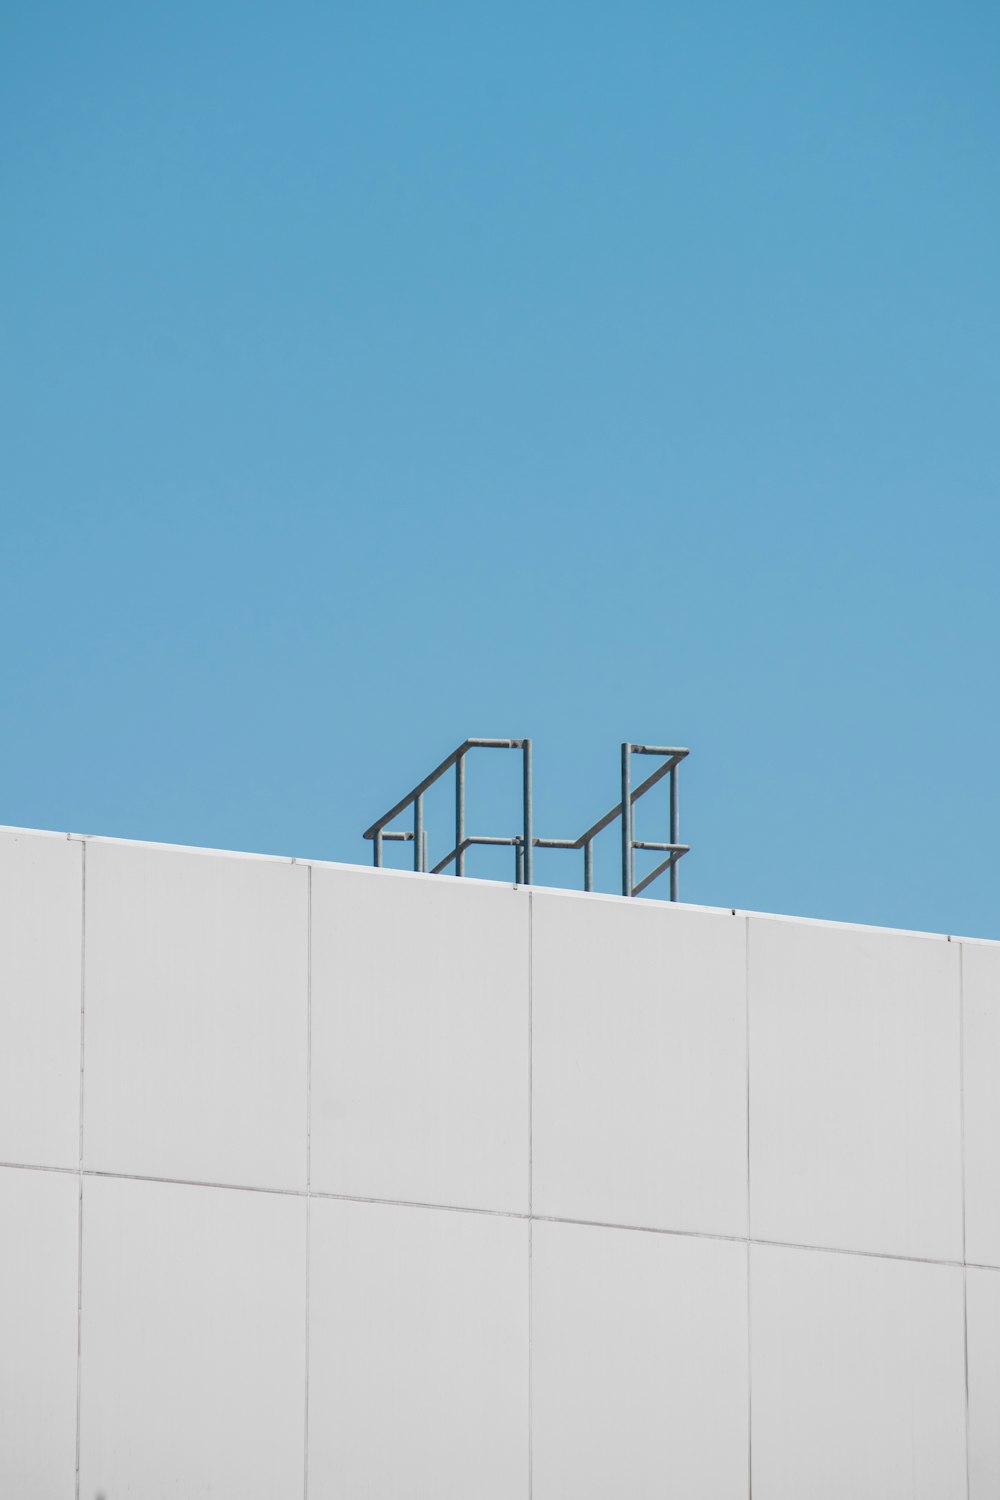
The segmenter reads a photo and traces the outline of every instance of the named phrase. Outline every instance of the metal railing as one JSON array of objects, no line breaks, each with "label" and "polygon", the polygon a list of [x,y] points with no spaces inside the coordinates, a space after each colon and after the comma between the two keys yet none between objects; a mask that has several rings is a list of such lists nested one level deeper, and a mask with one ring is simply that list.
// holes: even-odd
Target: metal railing
[{"label": "metal railing", "polygon": [[[374,866],[382,867],[384,841],[413,842],[413,870],[438,874],[454,863],[456,876],[464,874],[466,851],[474,845],[511,846],[515,849],[515,884],[532,884],[532,853],[534,849],[582,850],[584,857],[584,891],[593,891],[593,844],[596,837],[617,819],[622,818],[621,839],[622,894],[637,896],[665,872],[670,872],[670,901],[678,900],[678,862],[691,847],[679,842],[678,766],[689,752],[686,748],[621,744],[621,800],[576,839],[547,839],[533,836],[531,739],[472,739],[465,740],[410,792],[366,830],[363,838],[373,841]],[[511,836],[470,835],[466,831],[465,759],[472,749],[520,750],[522,755],[522,832]],[[424,820],[424,793],[454,766],[455,770],[455,840],[453,848],[428,871],[428,840]],[[635,803],[665,777],[669,777],[669,843],[635,839]],[[635,787],[630,784],[632,755],[662,756],[664,762]],[[637,883],[634,874],[634,850],[661,852],[668,856]],[[413,806],[413,830],[390,830],[386,826]]]}]

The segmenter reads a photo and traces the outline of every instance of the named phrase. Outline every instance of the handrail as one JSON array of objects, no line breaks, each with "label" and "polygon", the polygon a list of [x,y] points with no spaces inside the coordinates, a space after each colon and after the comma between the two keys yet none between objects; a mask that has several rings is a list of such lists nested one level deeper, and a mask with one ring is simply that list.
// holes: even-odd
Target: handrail
[{"label": "handrail", "polygon": [[[515,847],[515,883],[532,884],[532,853],[535,848],[584,851],[584,891],[593,891],[593,839],[619,817],[622,821],[622,894],[637,896],[662,874],[670,871],[670,901],[678,900],[677,863],[691,848],[679,842],[678,767],[690,752],[687,748],[643,745],[625,742],[621,745],[621,799],[576,839],[553,839],[534,837],[532,813],[532,740],[468,738],[457,747],[435,769],[365,831],[364,838],[374,842],[374,865],[381,867],[383,841],[414,842],[414,870],[428,873],[427,835],[423,823],[423,794],[454,766],[455,770],[455,843],[449,852],[428,872],[437,875],[453,864],[457,875],[463,875],[465,852],[474,845]],[[472,749],[520,750],[522,754],[522,833],[509,836],[468,835],[465,828],[465,758]],[[635,839],[635,803],[657,784],[669,775],[669,842],[658,842]],[[631,759],[634,754],[662,757],[664,762],[634,788],[631,784]],[[668,856],[636,884],[634,876],[634,850],[664,853]],[[410,807],[414,809],[413,830],[387,830],[386,825]]]}]

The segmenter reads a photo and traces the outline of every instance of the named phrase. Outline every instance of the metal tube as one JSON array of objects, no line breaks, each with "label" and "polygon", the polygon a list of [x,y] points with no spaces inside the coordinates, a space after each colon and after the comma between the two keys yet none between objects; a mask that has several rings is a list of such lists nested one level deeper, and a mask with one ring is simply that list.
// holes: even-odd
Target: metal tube
[{"label": "metal tube", "polygon": [[633,806],[630,788],[630,763],[631,745],[627,742],[623,742],[621,748],[621,807],[622,827],[621,831],[622,849],[622,893],[626,896],[632,896],[633,876]]},{"label": "metal tube", "polygon": [[518,885],[524,884],[525,856],[525,848],[522,838],[515,840],[515,883]]},{"label": "metal tube", "polygon": [[[672,765],[670,774],[669,789],[670,819],[670,841],[674,846],[680,841],[678,836],[679,828],[678,781],[677,762]],[[676,858],[670,867],[670,900],[675,903],[678,898],[678,878],[677,861]]]},{"label": "metal tube", "polygon": [[443,873],[446,868],[456,857],[458,850],[454,848],[445,856],[431,869],[429,873],[436,874]]},{"label": "metal tube", "polygon": [[521,848],[521,883],[530,885],[532,881],[533,865],[532,855],[533,851],[532,802],[533,795],[532,772],[532,742],[529,737],[523,741],[523,842]]},{"label": "metal tube", "polygon": [[671,869],[674,856],[672,856],[659,865],[644,878],[636,884],[633,891],[633,895],[637,896],[641,893],[666,870]]},{"label": "metal tube", "polygon": [[425,874],[428,869],[428,836],[426,828],[423,833],[422,846],[422,858],[421,869]]},{"label": "metal tube", "polygon": [[589,840],[584,846],[584,890],[587,892],[593,892],[593,851],[592,840]]},{"label": "metal tube", "polygon": [[465,805],[465,765],[464,752],[455,761],[456,779],[456,821],[455,844],[456,848],[455,873],[458,877],[464,874]]},{"label": "metal tube", "polygon": [[380,868],[382,864],[382,833],[380,829],[374,836],[373,851],[373,863],[376,868]]},{"label": "metal tube", "polygon": [[415,872],[420,872],[422,867],[423,825],[423,798],[422,794],[415,797],[414,808],[414,821],[413,840],[414,846],[413,867]]}]

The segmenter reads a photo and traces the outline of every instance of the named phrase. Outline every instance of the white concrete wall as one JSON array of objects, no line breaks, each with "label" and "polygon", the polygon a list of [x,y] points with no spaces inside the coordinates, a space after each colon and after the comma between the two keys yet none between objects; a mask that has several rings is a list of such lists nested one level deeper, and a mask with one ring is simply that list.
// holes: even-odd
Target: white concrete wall
[{"label": "white concrete wall", "polygon": [[749,1500],[791,1500],[987,1500],[1000,1494],[1000,945],[304,863],[7,830],[0,832],[0,1496],[18,1497],[376,1500]]}]

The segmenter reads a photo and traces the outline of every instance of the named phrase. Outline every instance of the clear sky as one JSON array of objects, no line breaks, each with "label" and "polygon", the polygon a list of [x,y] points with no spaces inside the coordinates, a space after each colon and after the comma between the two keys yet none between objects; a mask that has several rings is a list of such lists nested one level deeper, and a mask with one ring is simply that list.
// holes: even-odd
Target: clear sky
[{"label": "clear sky", "polygon": [[[688,744],[681,832],[692,844],[681,894],[694,901],[1000,937],[1000,713],[997,676],[1000,471],[1000,9],[984,0],[692,3],[271,3],[30,0],[0,15],[0,187],[3,199],[0,496],[0,822],[368,862],[362,829],[465,735],[535,737],[537,831],[572,836],[615,801],[621,739]],[[514,757],[496,757],[471,788],[470,823],[505,833]],[[578,868],[549,855],[537,878],[575,881]],[[428,809],[433,848],[447,848],[446,809]],[[489,857],[470,859],[470,873],[507,873]],[[614,882],[613,833],[601,877]]]}]

